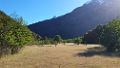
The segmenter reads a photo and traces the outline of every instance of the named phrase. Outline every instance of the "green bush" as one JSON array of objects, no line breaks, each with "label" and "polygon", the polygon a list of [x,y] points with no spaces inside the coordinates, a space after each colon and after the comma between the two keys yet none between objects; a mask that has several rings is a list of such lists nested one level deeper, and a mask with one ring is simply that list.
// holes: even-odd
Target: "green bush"
[{"label": "green bush", "polygon": [[81,44],[82,40],[82,38],[80,37],[73,39],[73,42],[78,45]]},{"label": "green bush", "polygon": [[53,40],[54,44],[56,45],[62,42],[62,39],[60,35],[56,35]]},{"label": "green bush", "polygon": [[33,37],[32,33],[26,26],[21,24],[22,21],[17,21],[12,18],[11,17],[6,15],[4,12],[0,11],[0,54],[1,56],[4,55],[17,53],[23,46],[33,41]]},{"label": "green bush", "polygon": [[101,45],[102,43],[107,49],[107,51],[112,52],[116,52],[120,51],[120,20],[114,20],[108,24],[104,26],[101,36],[100,41],[101,41]]}]

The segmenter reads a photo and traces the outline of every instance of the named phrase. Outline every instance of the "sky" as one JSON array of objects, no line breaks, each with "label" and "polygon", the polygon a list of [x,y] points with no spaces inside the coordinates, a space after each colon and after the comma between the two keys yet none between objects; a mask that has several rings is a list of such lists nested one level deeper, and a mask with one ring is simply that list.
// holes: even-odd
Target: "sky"
[{"label": "sky", "polygon": [[31,24],[36,22],[41,21],[43,20],[52,18],[56,16],[56,17],[59,16],[63,15],[70,12],[76,8],[81,6],[85,3],[91,0],[0,0],[0,10],[1,10],[8,14],[9,15],[15,15],[22,16],[26,22],[27,24]]}]

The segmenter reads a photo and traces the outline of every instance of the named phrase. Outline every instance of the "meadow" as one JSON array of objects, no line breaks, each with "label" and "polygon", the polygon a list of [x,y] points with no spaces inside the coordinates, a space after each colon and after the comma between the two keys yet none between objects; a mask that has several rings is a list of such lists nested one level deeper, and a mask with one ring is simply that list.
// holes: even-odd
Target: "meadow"
[{"label": "meadow", "polygon": [[27,46],[21,50],[18,54],[12,55],[7,56],[0,59],[0,68],[119,68],[120,66],[120,57],[118,56],[113,56],[108,54],[107,56],[107,54],[103,52],[103,48],[99,45],[84,45],[80,44],[79,46],[71,43],[72,44],[60,44],[56,47],[53,45],[47,45],[43,47],[37,46],[35,45],[31,46]]}]

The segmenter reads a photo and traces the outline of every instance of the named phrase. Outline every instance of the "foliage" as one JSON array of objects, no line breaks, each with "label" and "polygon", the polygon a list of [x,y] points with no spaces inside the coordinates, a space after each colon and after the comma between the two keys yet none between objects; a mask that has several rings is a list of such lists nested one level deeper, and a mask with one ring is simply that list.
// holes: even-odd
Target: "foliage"
[{"label": "foliage", "polygon": [[84,35],[82,40],[84,41],[81,43],[94,44],[100,44],[100,37],[103,27],[102,25],[98,25],[96,28],[88,32]]},{"label": "foliage", "polygon": [[56,45],[62,42],[62,39],[60,35],[56,35],[53,40],[55,45]]},{"label": "foliage", "polygon": [[0,50],[0,55],[9,54],[7,53],[13,54],[18,52],[24,45],[30,43],[28,42],[32,42],[33,38],[32,32],[25,26],[20,23],[23,21],[17,21],[12,18],[11,17],[6,15],[4,12],[0,11],[0,48],[1,52]]},{"label": "foliage", "polygon": [[120,51],[120,20],[118,19],[116,19],[107,24],[103,26],[99,25],[94,29],[90,31],[86,34],[84,35],[82,41],[83,39],[83,43],[94,44],[101,44],[106,47],[107,51],[112,52],[116,52]]},{"label": "foliage", "polygon": [[42,45],[46,45],[50,44],[50,41],[48,37],[46,36],[42,38],[40,42],[41,42]]},{"label": "foliage", "polygon": [[106,47],[107,51],[112,52],[116,52],[120,51],[120,20],[118,19],[116,19],[107,24],[103,26],[99,25],[94,29],[93,30],[88,32],[88,33],[84,35],[83,39],[83,43],[85,43],[92,44],[90,43],[95,44],[101,44]]},{"label": "foliage", "polygon": [[106,48],[107,46],[107,51],[114,52],[120,51],[120,20],[116,19],[117,20],[114,20],[108,24],[104,26],[104,28],[102,32],[100,40],[102,45],[103,44]]},{"label": "foliage", "polygon": [[74,43],[73,39],[67,39],[63,41],[67,42],[65,43]]},{"label": "foliage", "polygon": [[74,43],[78,45],[82,42],[82,37],[78,37],[78,38],[73,39]]}]

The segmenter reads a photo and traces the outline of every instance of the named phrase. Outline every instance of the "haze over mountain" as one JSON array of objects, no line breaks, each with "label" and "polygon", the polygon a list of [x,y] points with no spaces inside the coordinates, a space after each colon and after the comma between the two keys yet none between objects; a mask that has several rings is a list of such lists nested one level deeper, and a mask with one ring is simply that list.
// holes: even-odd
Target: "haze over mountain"
[{"label": "haze over mountain", "polygon": [[102,25],[106,24],[112,20],[116,18],[120,17],[120,4],[119,6],[120,0],[93,0],[91,1],[90,2],[85,4],[81,7],[76,8],[76,9],[69,13],[62,16],[53,18],[48,20],[42,21],[32,24],[28,26],[32,31],[42,36],[54,37],[56,35],[60,35],[64,38],[73,38],[78,36],[82,36],[84,34],[88,31],[94,28],[99,24],[103,24]]}]

